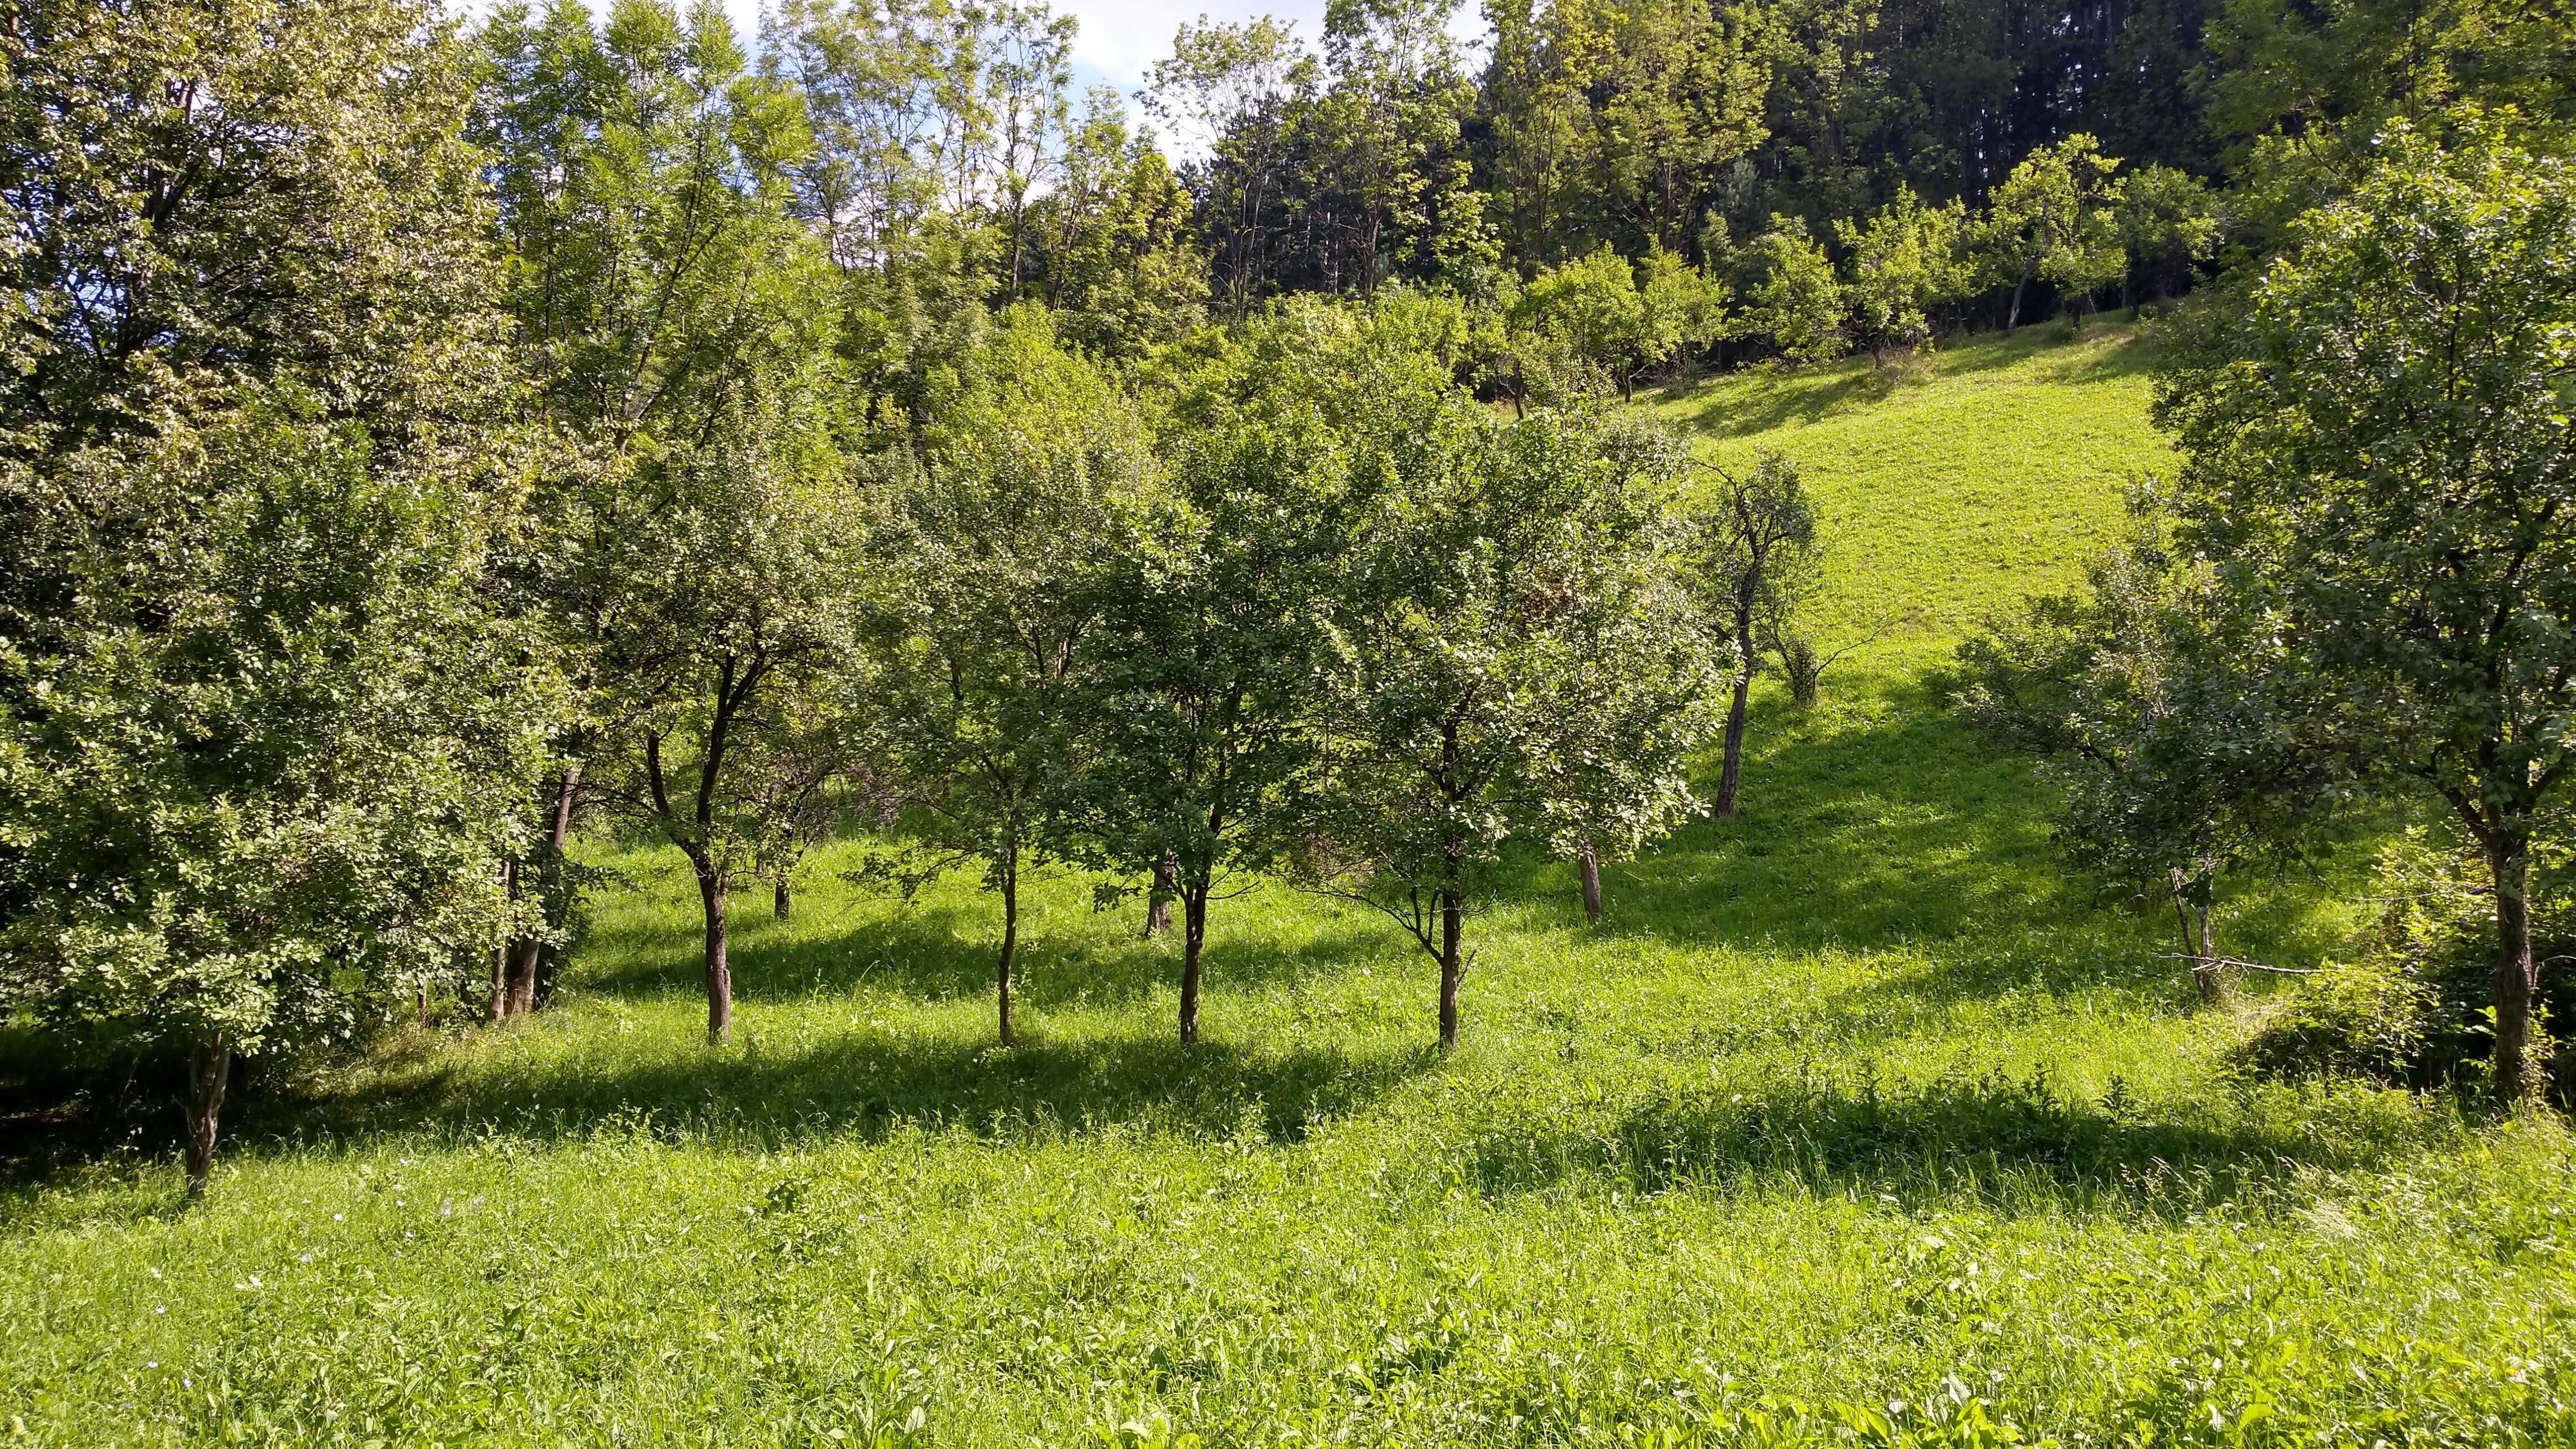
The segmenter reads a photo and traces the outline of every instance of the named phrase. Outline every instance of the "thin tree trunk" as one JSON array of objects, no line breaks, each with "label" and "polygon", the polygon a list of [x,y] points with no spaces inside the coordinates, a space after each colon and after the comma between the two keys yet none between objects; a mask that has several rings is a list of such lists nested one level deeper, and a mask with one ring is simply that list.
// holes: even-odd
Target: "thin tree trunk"
[{"label": "thin tree trunk", "polygon": [[1734,685],[1732,700],[1723,736],[1723,760],[1718,793],[1711,813],[1718,819],[1729,819],[1736,814],[1740,779],[1742,748],[1747,721],[1753,657],[1749,626],[1739,632],[1740,670]]},{"label": "thin tree trunk", "polygon": [[1597,852],[1592,842],[1588,840],[1582,844],[1579,859],[1583,907],[1588,921],[1598,922],[1602,915],[1602,895]]},{"label": "thin tree trunk", "polygon": [[2528,1056],[2531,1003],[2535,985],[2528,903],[2528,838],[2519,831],[2490,831],[2487,845],[2499,930],[2498,954],[2493,983],[2495,1030],[2493,1058],[2495,1090],[2501,1103],[2517,1107],[2527,1099],[2531,1086]]},{"label": "thin tree trunk", "polygon": [[2008,313],[2007,333],[2016,328],[2026,289],[2033,272],[2033,260],[2026,257],[2012,297]]},{"label": "thin tree trunk", "polygon": [[[491,994],[487,1016],[488,1023],[498,1025],[510,1017],[514,943],[505,941],[496,947],[491,980]],[[522,862],[514,858],[503,861],[502,870],[505,893],[513,901],[519,900]]]},{"label": "thin tree trunk", "polygon": [[999,1042],[1005,1046],[1014,1045],[1013,1012],[1013,974],[1017,928],[1016,859],[1005,864],[1001,886],[1005,915],[1004,930],[997,964],[997,1017]]},{"label": "thin tree trunk", "polygon": [[187,1074],[186,1136],[184,1150],[187,1202],[201,1202],[207,1189],[232,1057],[230,1042],[220,1031],[199,1036],[191,1045]]},{"label": "thin tree trunk", "polygon": [[1439,1011],[1440,1044],[1444,1049],[1455,1048],[1459,1038],[1459,997],[1463,974],[1463,893],[1458,878],[1457,857],[1453,854],[1450,864],[1449,877],[1440,894],[1442,929],[1441,973]]},{"label": "thin tree trunk", "polygon": [[1179,1037],[1184,1044],[1194,1044],[1198,1039],[1198,1020],[1202,981],[1202,956],[1205,934],[1210,883],[1203,877],[1189,883],[1183,890],[1184,957],[1179,1015]]},{"label": "thin tree trunk", "polygon": [[2206,907],[2189,906],[2177,896],[2178,913],[2182,915],[2186,946],[2191,955],[2191,970],[2196,991],[2203,1003],[2216,1003],[2224,993],[2215,951],[2212,912]]},{"label": "thin tree trunk", "polygon": [[728,957],[728,884],[710,862],[698,862],[697,868],[704,918],[704,969],[708,1008],[708,1035],[710,1042],[721,1043],[729,1037],[733,1011],[732,982]]},{"label": "thin tree trunk", "polygon": [[[532,1013],[537,1006],[537,983],[543,942],[532,935],[518,943],[509,986],[509,1015],[520,1016]],[[568,843],[569,829],[579,788],[580,764],[568,762],[559,778],[557,794],[549,820],[548,841],[559,889],[562,857]]]},{"label": "thin tree trunk", "polygon": [[1152,885],[1149,891],[1148,907],[1142,937],[1149,940],[1170,929],[1171,907],[1178,867],[1176,851],[1167,849],[1154,868]]},{"label": "thin tree trunk", "polygon": [[[495,946],[490,977],[490,996],[487,1017],[489,1024],[498,1025],[507,1019],[510,984],[510,943],[505,941]],[[515,868],[515,862],[505,863],[505,874]]]},{"label": "thin tree trunk", "polygon": [[776,878],[773,887],[773,918],[781,922],[788,921],[792,916],[793,902],[792,869],[782,868]]}]

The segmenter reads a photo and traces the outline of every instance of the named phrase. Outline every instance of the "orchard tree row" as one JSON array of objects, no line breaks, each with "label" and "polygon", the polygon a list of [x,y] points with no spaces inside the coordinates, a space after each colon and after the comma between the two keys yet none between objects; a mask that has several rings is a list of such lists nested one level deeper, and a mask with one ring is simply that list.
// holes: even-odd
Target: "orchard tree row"
[{"label": "orchard tree row", "polygon": [[[728,920],[736,890],[760,879],[787,912],[802,852],[848,823],[876,826],[873,874],[901,887],[962,866],[998,895],[997,1025],[1008,1041],[1021,882],[1043,860],[1076,861],[1180,909],[1182,1038],[1195,1038],[1210,912],[1252,872],[1271,870],[1385,910],[1438,965],[1440,1039],[1456,1040],[1468,918],[1503,843],[1530,836],[1587,862],[1632,851],[1696,807],[1685,768],[1702,739],[1725,733],[1731,810],[1748,674],[1810,575],[1815,521],[1788,466],[1700,478],[1671,437],[1583,405],[1506,418],[1459,383],[1469,308],[1452,298],[1393,291],[1368,308],[1291,304],[1141,355],[1087,345],[1079,312],[901,294],[871,232],[818,220],[809,183],[827,94],[748,68],[719,12],[622,5],[601,31],[561,10],[532,39],[511,15],[468,37],[399,0],[27,11],[9,38],[8,263],[22,305],[0,374],[0,915],[9,1011],[82,1046],[162,1048],[189,1058],[189,1175],[204,1183],[233,1058],[355,1038],[398,1011],[468,1006],[499,1021],[537,1008],[585,882],[565,847],[584,817],[656,834],[688,860],[702,894],[708,1035],[731,1029]],[[959,188],[1008,187],[1008,156],[958,159]]]}]

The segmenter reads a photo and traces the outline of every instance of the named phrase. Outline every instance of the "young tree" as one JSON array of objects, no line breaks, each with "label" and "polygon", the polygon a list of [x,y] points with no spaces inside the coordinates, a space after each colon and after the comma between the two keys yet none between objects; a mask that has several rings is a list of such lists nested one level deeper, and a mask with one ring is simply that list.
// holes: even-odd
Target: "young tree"
[{"label": "young tree", "polygon": [[1153,874],[1149,898],[1179,904],[1181,920],[1180,1040],[1196,1041],[1209,906],[1249,874],[1275,863],[1293,842],[1291,798],[1314,760],[1315,690],[1341,585],[1356,488],[1342,443],[1393,377],[1415,387],[1445,387],[1449,371],[1405,336],[1399,300],[1382,300],[1360,316],[1309,306],[1288,307],[1245,328],[1186,379],[1156,429],[1177,508],[1152,571],[1131,575],[1106,640],[1099,679],[1102,743],[1089,806],[1103,863]]},{"label": "young tree", "polygon": [[1848,341],[1842,329],[1845,312],[1843,291],[1828,255],[1809,237],[1802,218],[1773,216],[1772,227],[1751,248],[1761,278],[1747,293],[1746,331],[1769,338],[1780,354],[1796,364],[1811,365],[1837,360],[1848,352]]},{"label": "young tree", "polygon": [[78,1041],[104,1034],[189,1055],[185,1164],[191,1197],[204,1192],[233,1058],[348,1036],[427,991],[457,988],[526,923],[503,887],[503,863],[527,847],[527,824],[504,804],[530,794],[555,703],[514,619],[495,609],[489,543],[516,523],[516,453],[486,422],[510,409],[474,153],[458,137],[471,86],[465,59],[421,7],[371,0],[26,7],[8,27],[0,168],[12,243],[0,249],[17,315],[0,344],[0,1012],[26,1013]]},{"label": "young tree", "polygon": [[2285,659],[2316,671],[2389,764],[2422,779],[2452,807],[2489,866],[2496,912],[2494,1087],[2510,1103],[2527,1095],[2533,965],[2528,907],[2533,821],[2567,776],[2576,726],[2576,448],[2572,448],[2568,383],[2576,346],[2576,179],[2567,162],[2478,134],[2449,152],[2398,126],[2382,137],[2382,159],[2348,200],[2314,212],[2202,349],[2164,385],[2158,409],[2184,447],[2177,544],[2217,559],[2223,581],[2291,641]]},{"label": "young tree", "polygon": [[1883,361],[1886,350],[1917,351],[1930,342],[1932,313],[1967,294],[1974,275],[1964,256],[1965,211],[1958,201],[1934,207],[1923,204],[1909,186],[1900,184],[1895,198],[1862,226],[1836,221],[1837,237],[1850,254],[1850,276],[1842,292],[1864,344],[1870,349],[1875,366]]},{"label": "young tree", "polygon": [[[1688,697],[1705,659],[1670,610],[1675,595],[1663,568],[1673,538],[1658,467],[1671,451],[1614,445],[1609,423],[1575,412],[1548,412],[1505,424],[1460,394],[1428,392],[1382,404],[1354,460],[1391,490],[1353,538],[1352,591],[1337,613],[1337,646],[1319,719],[1324,753],[1305,846],[1304,873],[1320,888],[1372,906],[1399,923],[1440,967],[1439,1038],[1445,1047],[1458,1041],[1467,918],[1500,845],[1513,835],[1556,828],[1575,834],[1621,818],[1640,836],[1662,830],[1690,800],[1677,768],[1699,718]],[[1623,703],[1662,702],[1609,720],[1595,713],[1603,680],[1618,680]],[[1579,757],[1615,726],[1626,761],[1608,770]]]},{"label": "young tree", "polygon": [[554,444],[532,503],[542,525],[513,581],[554,629],[554,649],[587,698],[588,726],[563,740],[568,783],[652,826],[688,857],[701,894],[710,1038],[730,1031],[729,892],[768,825],[761,782],[733,767],[764,752],[783,717],[771,708],[847,661],[867,506],[843,453],[834,297],[824,239],[796,213],[798,164],[814,150],[803,107],[777,78],[751,74],[721,7],[701,0],[683,16],[661,0],[621,0],[597,32],[579,6],[560,3],[535,24],[521,8],[497,11],[482,37],[493,64],[480,126],[492,150],[521,356],[538,383],[534,420]]},{"label": "young tree", "polygon": [[2126,260],[2117,215],[2121,184],[2113,177],[2120,158],[2103,156],[2094,136],[2079,132],[2025,157],[1996,191],[1978,231],[2000,274],[2014,279],[2006,330],[2017,327],[2025,290],[2035,275],[2056,285],[2080,323],[2083,304],[2090,294],[2120,276]]},{"label": "young tree", "polygon": [[[1689,791],[1690,758],[1712,732],[1724,676],[1723,653],[1699,624],[1691,530],[1676,518],[1615,559],[1628,607],[1584,613],[1569,632],[1569,660],[1540,683],[1550,694],[1537,706],[1556,728],[1545,754],[1536,757],[1532,781],[1552,848],[1576,863],[1585,918],[1597,923],[1604,912],[1600,868],[1603,859],[1626,859],[1704,807]],[[1687,453],[1669,432],[1606,429],[1597,442],[1614,470],[1657,498],[1689,468]]]},{"label": "young tree", "polygon": [[1116,92],[1103,86],[1092,93],[1087,116],[1068,140],[1059,185],[1031,203],[1040,295],[1055,315],[1066,343],[1103,357],[1137,357],[1177,341],[1204,323],[1208,285],[1207,259],[1198,249],[1190,224],[1190,199],[1148,133],[1131,130]]},{"label": "young tree", "polygon": [[1003,922],[996,964],[997,1035],[1011,1045],[1021,884],[1030,870],[1066,848],[1063,834],[1096,747],[1089,680],[1107,619],[1152,537],[1147,465],[1137,416],[1103,373],[1060,350],[1044,314],[1022,308],[987,343],[976,391],[957,399],[926,441],[921,471],[899,502],[883,629],[882,725],[912,808],[904,818],[923,851],[911,864],[888,861],[879,867],[913,885],[957,864],[973,863],[1002,904]]},{"label": "young tree", "polygon": [[1717,488],[1702,506],[1693,563],[1703,625],[1720,642],[1733,677],[1732,700],[1725,722],[1721,779],[1711,813],[1724,820],[1736,813],[1751,681],[1759,666],[1758,632],[1766,618],[1783,612],[1812,587],[1819,546],[1817,516],[1797,463],[1780,453],[1765,452],[1747,472],[1712,469]]},{"label": "young tree", "polygon": [[1312,63],[1294,37],[1292,27],[1266,15],[1238,25],[1207,22],[1182,26],[1174,37],[1174,53],[1152,66],[1144,96],[1148,112],[1175,129],[1181,144],[1206,151],[1208,159],[1194,186],[1200,200],[1200,227],[1213,261],[1215,291],[1239,319],[1263,286],[1267,235],[1277,224],[1277,167],[1291,140],[1287,114],[1289,98],[1311,72]]},{"label": "young tree", "polygon": [[1624,397],[1631,397],[1638,377],[1716,339],[1724,329],[1724,291],[1674,254],[1657,248],[1636,268],[1607,248],[1538,276],[1518,291],[1509,311],[1511,324],[1613,379]]},{"label": "young tree", "polygon": [[2156,301],[2168,295],[2174,272],[2208,260],[2216,251],[2223,227],[2218,198],[2200,178],[2174,168],[2153,164],[2124,179],[2116,218],[2129,259],[2122,286],[2130,305],[2136,306],[2136,283],[2141,273],[2153,280]]},{"label": "young tree", "polygon": [[2151,535],[2092,566],[2087,593],[2036,598],[2016,618],[1962,646],[1959,703],[1967,717],[2016,748],[2038,755],[2065,792],[2057,836],[2070,853],[2100,875],[2166,901],[2175,912],[2193,984],[2204,1001],[2222,996],[2228,962],[2216,946],[2215,920],[2226,880],[2249,865],[2293,857],[2346,773],[2329,733],[2333,713],[2263,621],[2234,611],[2206,565],[2174,558]]}]

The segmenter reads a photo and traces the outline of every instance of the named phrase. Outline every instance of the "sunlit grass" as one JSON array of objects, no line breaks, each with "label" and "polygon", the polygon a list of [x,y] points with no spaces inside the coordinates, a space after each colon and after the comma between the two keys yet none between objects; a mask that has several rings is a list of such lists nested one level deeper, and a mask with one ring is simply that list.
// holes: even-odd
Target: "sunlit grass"
[{"label": "sunlit grass", "polygon": [[[2117,329],[2065,346],[2030,328],[1882,380],[1864,363],[1679,388],[1649,405],[1707,428],[1721,456],[1772,442],[1800,456],[1835,522],[1832,628],[1882,630],[1807,713],[1762,694],[1741,821],[1695,825],[1642,861],[1608,866],[1609,920],[1586,927],[1562,864],[1518,858],[1475,923],[1463,1049],[1435,1052],[1430,964],[1381,920],[1267,884],[1216,909],[1202,1047],[1173,1043],[1176,955],[1067,875],[1041,885],[1023,925],[1022,1047],[994,1046],[988,974],[998,912],[960,880],[908,907],[840,884],[848,849],[818,860],[791,922],[738,902],[736,1041],[702,1045],[693,891],[668,853],[625,851],[558,1007],[524,1030],[426,1033],[245,1109],[207,1208],[177,1215],[175,1166],[155,1156],[62,1169],[0,1197],[0,1428],[44,1443],[1073,1443],[1638,1444],[1785,1440],[1971,1443],[1980,1417],[2071,1442],[2576,1443],[2576,1161],[2562,1127],[2483,1125],[2440,1097],[2252,1079],[2231,1062],[2245,1013],[2195,1011],[2156,922],[2102,899],[2052,848],[2039,786],[1952,721],[1922,679],[1976,619],[2035,588],[2062,586],[2116,529],[2129,474],[2165,465],[2146,420],[2145,342]],[[2296,962],[2332,952],[2349,924],[2316,881],[2267,892],[2236,925],[2249,950]]]}]

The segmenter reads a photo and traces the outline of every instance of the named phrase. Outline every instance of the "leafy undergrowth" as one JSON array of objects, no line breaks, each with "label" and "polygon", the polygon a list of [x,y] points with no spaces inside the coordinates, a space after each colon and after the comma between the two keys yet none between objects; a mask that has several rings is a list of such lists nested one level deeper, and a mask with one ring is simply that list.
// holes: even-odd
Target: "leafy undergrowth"
[{"label": "leafy undergrowth", "polygon": [[[1886,378],[1866,366],[1720,379],[1649,403],[1707,429],[1719,454],[1776,444],[1801,456],[1835,523],[1836,630],[1884,634],[1835,672],[1817,711],[1763,698],[1741,821],[1695,826],[1645,860],[1606,869],[1611,919],[1585,927],[1564,866],[1527,859],[1474,930],[1465,1048],[1433,1052],[1429,965],[1376,919],[1268,885],[1217,907],[1204,1045],[1170,1042],[1175,956],[1071,877],[1049,881],[1027,919],[1022,1047],[993,1047],[987,974],[996,912],[961,883],[905,908],[835,883],[849,851],[821,860],[790,922],[737,905],[738,1039],[719,1051],[700,1044],[692,891],[667,854],[626,852],[560,1005],[528,1030],[414,1036],[353,1067],[249,1103],[208,1208],[180,1215],[167,1151],[55,1169],[0,1196],[0,1432],[40,1443],[1407,1444],[2576,1443],[2576,1154],[2560,1124],[2484,1125],[2444,1098],[2242,1076],[2230,1052],[2262,1010],[2195,1012],[2158,931],[2062,868],[2029,772],[1962,731],[1922,680],[1966,626],[2029,589],[2064,585],[2115,528],[2129,473],[2159,465],[2138,338],[2114,329],[2069,346],[2030,328]],[[2248,953],[2314,960],[2351,926],[2313,881],[2257,898],[2235,928]]]}]

